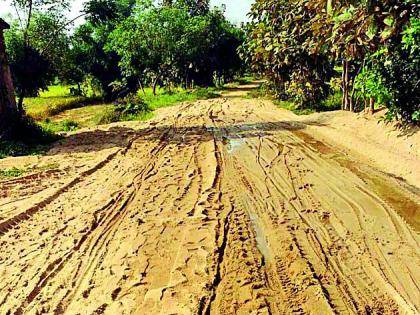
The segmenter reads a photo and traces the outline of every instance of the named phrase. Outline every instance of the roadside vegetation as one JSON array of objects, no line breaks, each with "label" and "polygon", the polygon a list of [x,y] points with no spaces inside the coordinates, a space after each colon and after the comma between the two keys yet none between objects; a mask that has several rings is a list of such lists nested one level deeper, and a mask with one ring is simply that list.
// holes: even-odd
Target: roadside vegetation
[{"label": "roadside vegetation", "polygon": [[387,121],[396,120],[406,124],[420,124],[420,11],[416,0],[387,1],[342,1],[320,0],[312,1],[262,0],[254,3],[251,13],[252,22],[248,25],[247,38],[242,50],[242,55],[255,72],[264,74],[269,80],[268,86],[278,100],[285,101],[292,101],[297,110],[302,111],[321,110],[335,108],[356,112],[366,110],[372,113],[381,106],[388,109],[385,115]]},{"label": "roadside vegetation", "polygon": [[150,119],[154,117],[153,111],[160,108],[175,105],[184,102],[192,102],[197,100],[213,98],[219,96],[219,88],[211,87],[204,88],[200,87],[195,89],[175,88],[169,91],[164,88],[156,88],[156,95],[154,95],[151,87],[144,88],[144,90],[133,93],[114,101],[106,102],[97,97],[73,96],[70,92],[73,86],[66,86],[57,85],[48,87],[48,90],[41,92],[38,97],[31,97],[26,99],[24,108],[27,115],[32,118],[45,130],[52,133],[67,132],[78,130],[79,128],[88,127],[115,122],[137,120],[142,121]]},{"label": "roadside vegetation", "polygon": [[58,164],[52,163],[48,164],[41,167],[36,167],[28,165],[23,166],[25,167],[20,168],[14,167],[7,169],[0,169],[0,180],[13,178],[22,176],[27,175],[31,173],[44,171],[58,168],[59,166]]},{"label": "roadside vegetation", "polygon": [[[420,47],[419,41],[420,29],[418,4],[413,0],[366,2],[320,0],[291,2],[287,1],[262,0],[255,2],[250,13],[251,22],[244,26],[235,26],[225,18],[223,9],[209,6],[209,1],[87,0],[81,15],[72,21],[67,18],[71,0],[52,1],[48,0],[31,1],[25,0],[12,2],[20,16],[11,21],[10,30],[5,31],[5,42],[17,104],[0,105],[5,115],[0,117],[1,156],[40,152],[63,133],[75,131],[81,128],[128,120],[146,120],[152,118],[156,109],[184,102],[216,97],[221,87],[233,88],[254,79],[243,75],[250,72],[269,80],[257,90],[250,92],[249,97],[268,97],[280,107],[302,114],[340,109],[357,112],[365,110],[372,112],[381,107],[387,107],[385,117],[387,121],[396,120],[404,124],[419,124],[420,118]],[[84,21],[75,28],[73,23],[82,16]]]},{"label": "roadside vegetation", "polygon": [[[69,10],[70,1],[66,0],[53,2],[45,0],[12,2],[20,16],[12,22],[10,30],[5,32],[5,42],[17,101],[15,110],[9,114],[16,116],[13,131],[0,138],[7,145],[2,145],[3,155],[32,152],[33,143],[44,142],[44,134],[50,135],[51,142],[58,138],[53,134],[72,131],[85,127],[125,120],[146,120],[152,118],[156,109],[182,102],[218,97],[217,88],[232,80],[245,71],[237,49],[244,42],[245,30],[228,22],[221,8],[211,8],[208,1],[165,1],[161,3],[145,0],[92,0],[86,1],[80,17],[84,16],[85,22],[73,29],[73,20],[68,20],[65,13]],[[26,136],[22,134],[20,124],[30,121],[29,125],[42,132],[39,141],[27,141]]]},{"label": "roadside vegetation", "polygon": [[259,87],[253,90],[248,92],[244,97],[248,99],[252,99],[257,98],[266,99],[271,101],[280,108],[288,110],[293,112],[298,115],[308,115],[317,112],[321,112],[339,110],[341,106],[341,101],[342,97],[341,93],[335,93],[330,95],[325,99],[322,100],[318,103],[311,106],[303,106],[292,97],[285,97],[281,98],[276,95],[275,91],[270,83],[262,83]]}]

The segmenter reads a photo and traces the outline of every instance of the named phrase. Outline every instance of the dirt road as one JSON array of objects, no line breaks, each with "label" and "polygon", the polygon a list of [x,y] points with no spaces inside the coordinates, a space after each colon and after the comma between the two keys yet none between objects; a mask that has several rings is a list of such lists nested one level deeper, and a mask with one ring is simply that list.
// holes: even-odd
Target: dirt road
[{"label": "dirt road", "polygon": [[233,91],[218,99],[196,102],[162,110],[156,119],[147,123],[123,123],[73,134],[43,157],[24,158],[20,163],[30,161],[45,170],[21,178],[0,182],[0,314],[420,314],[419,194],[417,189],[353,159],[328,143],[319,141],[305,123],[293,120],[292,114],[277,109],[268,101],[242,99],[241,92]]}]

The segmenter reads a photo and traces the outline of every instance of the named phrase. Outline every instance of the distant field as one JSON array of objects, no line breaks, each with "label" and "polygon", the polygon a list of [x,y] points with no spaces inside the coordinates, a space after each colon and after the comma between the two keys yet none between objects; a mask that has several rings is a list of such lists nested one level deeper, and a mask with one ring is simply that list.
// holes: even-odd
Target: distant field
[{"label": "distant field", "polygon": [[27,114],[32,117],[36,120],[42,120],[49,117],[64,111],[78,106],[88,98],[80,96],[71,96],[70,91],[71,86],[51,86],[47,91],[41,92],[39,97],[29,97],[24,100],[24,107]]}]

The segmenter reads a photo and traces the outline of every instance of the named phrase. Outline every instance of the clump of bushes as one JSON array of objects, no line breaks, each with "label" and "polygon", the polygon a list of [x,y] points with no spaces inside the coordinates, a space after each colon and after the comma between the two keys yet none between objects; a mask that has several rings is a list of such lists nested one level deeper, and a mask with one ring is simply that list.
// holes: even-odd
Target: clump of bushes
[{"label": "clump of bushes", "polygon": [[78,130],[80,127],[79,123],[75,121],[71,120],[67,120],[56,122],[52,121],[48,118],[41,123],[42,128],[47,131],[52,133],[63,132],[69,132]]},{"label": "clump of bushes", "polygon": [[149,107],[145,101],[141,97],[134,93],[130,93],[130,94],[118,100],[112,109],[108,110],[103,114],[97,118],[97,124],[105,124],[122,121],[136,120],[138,117],[150,112],[151,111]]}]

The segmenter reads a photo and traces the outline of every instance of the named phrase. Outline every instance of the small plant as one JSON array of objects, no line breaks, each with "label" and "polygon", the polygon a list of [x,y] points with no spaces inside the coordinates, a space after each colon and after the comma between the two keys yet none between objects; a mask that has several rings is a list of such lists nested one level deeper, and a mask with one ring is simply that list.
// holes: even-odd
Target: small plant
[{"label": "small plant", "polygon": [[68,132],[75,131],[80,128],[80,126],[78,122],[71,120],[67,120],[56,122],[57,121],[52,121],[48,118],[41,123],[40,124],[45,131],[52,133],[64,132]]},{"label": "small plant", "polygon": [[63,131],[74,131],[78,129],[79,129],[79,124],[76,122],[71,120],[67,120],[62,123],[63,127]]},{"label": "small plant", "polygon": [[22,176],[25,172],[24,170],[14,167],[10,169],[1,170],[0,168],[0,179],[3,178],[11,178],[18,177]]},{"label": "small plant", "polygon": [[107,124],[121,121],[140,120],[144,120],[143,117],[150,117],[146,114],[152,111],[144,100],[138,95],[132,93],[121,99],[115,105],[112,109],[109,109],[97,117],[95,119],[98,124]]},{"label": "small plant", "polygon": [[119,100],[115,108],[115,112],[116,112],[122,116],[135,115],[137,115],[144,112],[150,111],[150,109],[146,103],[141,97],[136,94],[132,93],[123,98],[124,99]]}]

